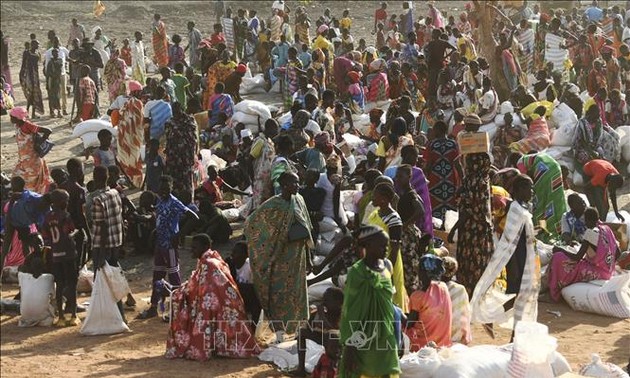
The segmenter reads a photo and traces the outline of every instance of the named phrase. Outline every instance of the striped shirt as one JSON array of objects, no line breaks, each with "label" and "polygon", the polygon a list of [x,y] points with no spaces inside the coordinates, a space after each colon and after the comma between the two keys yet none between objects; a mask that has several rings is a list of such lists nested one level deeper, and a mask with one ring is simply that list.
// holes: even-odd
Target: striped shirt
[{"label": "striped shirt", "polygon": [[144,117],[150,119],[150,139],[160,139],[165,130],[165,123],[172,118],[172,112],[171,105],[167,102],[163,100],[154,100],[147,102],[147,103],[144,109]]}]

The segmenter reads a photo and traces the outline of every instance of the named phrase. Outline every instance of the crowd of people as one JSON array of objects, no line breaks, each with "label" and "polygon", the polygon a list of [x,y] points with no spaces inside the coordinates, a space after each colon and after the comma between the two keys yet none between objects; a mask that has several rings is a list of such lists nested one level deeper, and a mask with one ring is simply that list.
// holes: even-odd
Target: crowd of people
[{"label": "crowd of people", "polygon": [[[47,271],[55,276],[59,326],[79,324],[76,290],[78,270],[90,261],[96,272],[105,262],[116,267],[124,248],[154,256],[151,304],[138,318],[154,318],[165,295],[164,280],[174,288],[166,357],[205,360],[213,356],[248,357],[261,352],[252,335],[262,311],[280,342],[295,332],[301,349],[297,375],[305,375],[303,350],[306,338],[325,344],[326,351],[315,371],[320,376],[398,376],[404,333],[414,352],[427,345],[442,347],[472,342],[471,322],[480,322],[491,335],[500,319],[536,320],[539,292],[546,287],[552,300],[561,300],[561,289],[576,282],[611,278],[622,252],[613,230],[605,223],[612,203],[612,217],[625,223],[616,200],[624,181],[618,128],[629,123],[626,93],[630,91],[630,10],[600,8],[596,0],[587,8],[544,10],[525,1],[508,17],[501,6],[469,3],[461,14],[445,16],[432,1],[427,5],[405,1],[396,12],[381,2],[373,17],[373,41],[353,38],[356,27],[349,10],[327,10],[318,17],[274,0],[269,20],[261,18],[256,10],[233,9],[216,0],[217,22],[208,38],[189,21],[186,35],[168,34],[166,21],[156,13],[151,24],[151,57],[140,30],[119,45],[96,26],[91,35],[73,18],[66,48],[57,32],[50,30],[44,52],[34,33],[26,43],[18,76],[27,107],[15,106],[6,37],[2,36],[2,110],[15,126],[19,156],[3,206],[2,266],[17,266],[36,277]],[[40,76],[42,65],[50,117],[66,117],[72,96],[71,120],[76,123],[97,119],[104,108],[117,135],[105,128],[98,133],[99,146],[85,155],[94,162],[92,180],[85,180],[83,158],[69,158],[65,167],[49,170],[45,160],[53,130],[36,124],[44,110]],[[241,85],[247,73],[262,73],[267,91],[278,90],[282,98],[282,111],[258,122],[256,129],[232,119],[242,98]],[[549,153],[554,130],[550,114],[564,103],[577,120],[568,164]],[[212,248],[229,241],[232,229],[223,211],[235,208],[245,225],[242,239],[226,259]],[[458,144],[458,136],[484,131],[496,127],[486,151],[469,153]],[[183,282],[179,266],[179,247],[191,235],[193,255],[199,261],[189,280]],[[309,287],[330,277],[333,283],[315,312],[309,308]],[[322,263],[313,259],[322,234],[336,232],[335,245]],[[555,246],[546,274],[541,277],[537,242]],[[201,149],[225,161],[226,168],[202,165]],[[498,287],[512,298],[497,309],[489,293]],[[348,208],[340,195],[351,183],[361,183]],[[347,134],[360,139],[365,148],[343,149]],[[127,198],[128,188],[143,190],[137,205]],[[445,233],[445,222],[450,212],[458,212],[458,221]],[[573,187],[567,175],[583,176],[584,187]],[[233,41],[222,32],[227,19],[233,28]],[[156,74],[147,73],[147,60],[159,68]],[[364,126],[357,123],[363,114],[370,119]],[[136,303],[130,294],[125,305]],[[117,305],[124,318],[123,301]]]}]

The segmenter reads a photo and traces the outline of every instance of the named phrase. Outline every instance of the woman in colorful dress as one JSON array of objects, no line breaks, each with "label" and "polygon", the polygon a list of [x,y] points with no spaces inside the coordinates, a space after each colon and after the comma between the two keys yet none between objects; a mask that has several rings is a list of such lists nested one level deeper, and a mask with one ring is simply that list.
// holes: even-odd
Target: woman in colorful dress
[{"label": "woman in colorful dress", "polygon": [[388,79],[386,74],[387,64],[385,60],[381,58],[370,63],[370,74],[367,76],[366,81],[368,89],[366,96],[366,101],[374,103],[375,102],[384,101],[388,99],[389,87]]},{"label": "woman in colorful dress", "polygon": [[219,115],[225,113],[226,119],[231,117],[234,112],[234,102],[232,98],[229,94],[224,94],[225,87],[222,82],[218,82],[214,88],[214,94],[209,98],[207,107],[209,110],[209,126],[211,127],[217,125],[219,121]]},{"label": "woman in colorful dress", "polygon": [[585,222],[587,229],[584,234],[579,252],[573,256],[562,252],[554,253],[550,264],[549,279],[550,296],[555,301],[559,301],[561,296],[561,289],[577,282],[586,282],[594,280],[609,280],[615,271],[616,257],[620,251],[614,234],[610,227],[599,221],[599,214],[596,208],[587,208],[584,213]]},{"label": "woman in colorful dress", "polygon": [[222,357],[245,358],[257,355],[260,351],[255,339],[252,324],[247,317],[243,300],[238,290],[238,286],[230,272],[230,268],[218,252],[211,249],[211,241],[208,235],[200,234],[193,237],[192,248],[193,257],[198,259],[196,268],[192,273],[190,279],[172,294],[171,299],[173,319],[170,325],[165,356],[170,359],[181,358],[202,361],[206,361],[216,356]]},{"label": "woman in colorful dress", "polygon": [[34,147],[33,136],[38,133],[42,135],[46,140],[53,131],[49,128],[38,126],[28,120],[28,111],[23,107],[15,107],[9,111],[11,122],[15,124],[16,128],[16,139],[18,146],[18,162],[13,172],[13,176],[19,176],[23,178],[25,182],[25,189],[37,192],[41,194],[46,193],[48,186],[53,182],[50,178],[48,168],[44,159],[38,155]]},{"label": "woman in colorful dress", "polygon": [[547,148],[551,143],[551,138],[545,114],[547,110],[544,106],[540,106],[535,109],[534,113],[530,116],[531,120],[528,127],[527,135],[522,139],[516,142],[510,144],[510,150],[524,154],[533,151],[541,151]]},{"label": "woman in colorful dress", "polygon": [[143,166],[140,153],[141,147],[144,143],[143,112],[143,104],[140,98],[143,87],[139,82],[131,80],[128,84],[130,96],[125,103],[119,110],[120,120],[118,125],[117,146],[117,153],[116,158],[124,175],[127,177],[134,187],[139,188],[142,186],[143,178]]},{"label": "woman in colorful dress", "polygon": [[410,307],[411,311],[407,319],[407,327],[405,331],[410,340],[410,352],[416,352],[431,342],[435,342],[438,347],[447,347],[451,345],[452,315],[452,304],[447,284],[439,280],[445,271],[443,260],[436,255],[428,254],[421,257],[419,263],[419,274],[421,283],[419,288],[410,295]]},{"label": "woman in colorful dress", "polygon": [[172,104],[173,117],[165,124],[165,133],[167,142],[166,147],[166,174],[170,175],[174,180],[174,191],[178,196],[187,193],[193,193],[193,173],[198,150],[197,139],[197,125],[193,116],[186,114],[181,103],[177,102]]},{"label": "woman in colorful dress", "polygon": [[403,228],[403,224],[400,215],[392,208],[391,203],[395,194],[393,186],[389,183],[384,182],[376,185],[373,191],[372,204],[377,208],[369,215],[367,223],[373,226],[379,227],[384,230],[388,236],[389,240],[386,257],[390,260],[393,267],[392,274],[392,281],[395,288],[393,303],[401,309],[404,313],[408,313],[408,297],[405,285],[403,262],[401,255],[401,241]]},{"label": "woman in colorful dress", "polygon": [[492,149],[492,153],[494,158],[494,166],[500,169],[507,167],[507,159],[511,151],[509,147],[511,144],[520,141],[523,137],[523,130],[521,127],[513,125],[513,117],[511,113],[507,113],[504,117],[505,125],[499,126],[494,139],[494,144]]},{"label": "woman in colorful dress", "polygon": [[127,66],[123,59],[120,58],[120,50],[116,48],[104,68],[104,73],[105,79],[108,89],[109,101],[112,102],[120,95],[125,94],[125,84],[126,70]]},{"label": "woman in colorful dress", "polygon": [[[396,315],[392,300],[393,291],[391,263],[386,260],[386,252],[389,239],[386,233],[380,228],[373,226],[362,226],[357,233],[357,242],[362,259],[349,268],[344,288],[344,297],[340,325],[340,338],[342,353],[339,369],[339,378],[349,377],[353,378],[366,377],[397,377],[400,373],[397,344]],[[359,335],[355,326],[359,324],[364,325]]]},{"label": "woman in colorful dress", "polygon": [[209,100],[217,83],[223,83],[232,72],[237,68],[237,64],[231,60],[229,51],[225,50],[221,53],[221,59],[212,64],[208,69],[207,78],[208,82],[206,90],[204,93],[204,104],[206,107],[204,110],[212,109]]},{"label": "woman in colorful dress", "polygon": [[288,50],[288,60],[286,66],[284,67],[285,73],[285,83],[283,90],[284,105],[286,110],[290,109],[293,104],[293,96],[298,89],[299,82],[298,77],[306,72],[302,70],[301,60],[297,59],[297,51],[295,47],[290,47]]},{"label": "woman in colorful dress", "polygon": [[[483,273],[493,252],[493,226],[491,210],[491,200],[490,178],[491,161],[488,153],[473,153],[465,155],[465,164],[460,195],[459,208],[459,219],[449,235],[449,242],[453,242],[454,231],[457,230],[458,235],[457,248],[457,257],[460,273],[458,277],[471,296],[479,279]],[[481,123],[479,116],[473,114],[465,117],[466,131],[477,131]]]},{"label": "woman in colorful dress", "polygon": [[286,172],[280,176],[281,194],[270,198],[252,213],[246,221],[244,232],[247,240],[253,281],[262,308],[267,318],[274,320],[271,325],[276,333],[276,342],[283,342],[284,332],[293,332],[297,321],[305,321],[309,317],[306,279],[309,249],[314,247],[312,239],[312,228],[307,207],[302,196],[298,194],[299,180],[297,174]]},{"label": "woman in colorful dress", "polygon": [[560,166],[556,160],[546,153],[539,153],[535,154],[525,155],[517,162],[517,168],[521,173],[526,174],[533,180],[534,184],[533,215],[533,223],[538,226],[541,220],[546,221],[546,230],[550,233],[544,236],[538,236],[547,242],[553,239],[558,239],[561,234],[561,222],[562,216],[566,211],[566,199],[563,186],[562,173]]},{"label": "woman in colorful dress", "polygon": [[44,114],[44,109],[39,77],[39,64],[42,57],[38,51],[39,43],[36,39],[30,42],[30,49],[23,51],[21,70],[20,68],[19,78],[27,103],[26,109],[32,108],[32,114],[31,118],[34,119],[40,118],[35,114],[36,110],[39,114]]},{"label": "woman in colorful dress", "polygon": [[152,43],[155,56],[154,57],[155,63],[160,67],[167,66],[169,61],[168,50],[168,39],[166,33],[165,25],[163,21],[161,21],[161,17],[158,13],[154,15],[154,20],[152,24]]},{"label": "woman in colorful dress", "polygon": [[457,210],[455,198],[456,189],[459,185],[461,174],[461,169],[458,162],[459,152],[457,142],[447,137],[448,126],[443,122],[438,122],[433,127],[434,135],[434,139],[429,142],[423,156],[425,163],[424,171],[428,176],[431,205],[433,217],[444,220],[445,214],[447,210]]}]

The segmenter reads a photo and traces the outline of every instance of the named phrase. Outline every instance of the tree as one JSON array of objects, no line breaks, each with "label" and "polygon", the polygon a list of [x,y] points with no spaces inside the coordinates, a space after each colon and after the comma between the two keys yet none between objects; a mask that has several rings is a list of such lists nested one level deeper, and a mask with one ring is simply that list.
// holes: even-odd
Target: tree
[{"label": "tree", "polygon": [[503,70],[501,55],[497,53],[497,48],[500,44],[493,38],[492,28],[496,15],[503,19],[507,26],[514,26],[513,22],[500,10],[496,6],[497,1],[493,0],[473,0],[474,8],[478,21],[479,37],[479,55],[486,58],[490,67],[489,71],[489,75],[495,89],[501,102],[510,97],[510,91],[508,83],[504,75]]}]

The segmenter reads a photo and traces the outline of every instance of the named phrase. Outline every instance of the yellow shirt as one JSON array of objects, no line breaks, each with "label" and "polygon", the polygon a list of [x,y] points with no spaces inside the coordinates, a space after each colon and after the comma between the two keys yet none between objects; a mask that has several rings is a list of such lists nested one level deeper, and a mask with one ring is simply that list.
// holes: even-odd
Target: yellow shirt
[{"label": "yellow shirt", "polygon": [[348,17],[346,17],[341,19],[339,24],[341,29],[350,29],[352,24],[352,20]]},{"label": "yellow shirt", "polygon": [[333,52],[334,48],[334,47],[331,42],[327,40],[327,39],[320,35],[314,40],[312,47],[312,49],[317,49],[328,50],[329,52]]},{"label": "yellow shirt", "polygon": [[257,138],[254,142],[250,150],[250,154],[254,159],[258,159],[262,154],[262,151],[265,143],[263,139],[259,138]]}]

